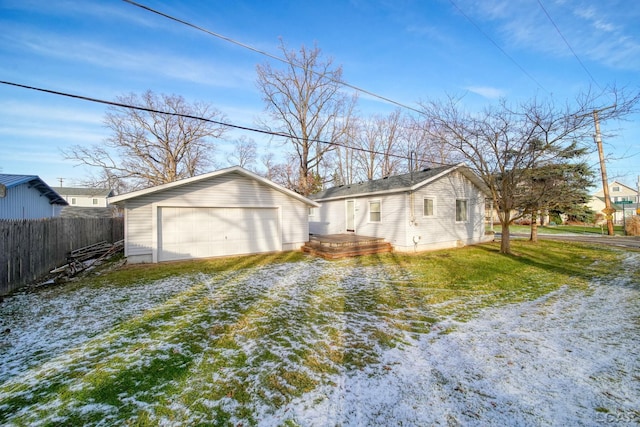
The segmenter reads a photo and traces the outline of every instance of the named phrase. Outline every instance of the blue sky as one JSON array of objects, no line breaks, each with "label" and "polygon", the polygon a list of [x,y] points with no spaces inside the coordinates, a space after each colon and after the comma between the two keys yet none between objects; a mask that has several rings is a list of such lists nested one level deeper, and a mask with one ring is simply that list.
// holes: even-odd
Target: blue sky
[{"label": "blue sky", "polygon": [[[614,85],[640,91],[640,2],[634,0],[601,2],[590,0],[463,0],[241,1],[171,1],[139,0],[142,4],[276,55],[280,38],[291,48],[316,45],[343,68],[346,82],[414,107],[420,101],[443,99],[449,94],[463,97],[465,107],[473,112],[496,102],[501,96],[514,103],[535,97],[563,102],[588,89]],[[205,101],[224,113],[230,123],[254,127],[264,108],[256,83],[256,65],[270,61],[266,57],[118,0],[48,1],[0,0],[0,80],[110,100],[116,96],[150,89],[158,93],[176,93],[191,101]],[[74,185],[91,171],[63,158],[61,151],[74,144],[98,144],[109,135],[102,123],[106,106],[0,85],[0,169],[2,173],[37,174],[53,187],[64,177],[64,185]],[[604,139],[609,177],[635,187],[640,170],[640,115],[633,115],[627,121],[602,123],[603,132],[617,134]],[[362,94],[358,106],[361,115],[386,114],[396,107]],[[228,132],[227,141],[243,136],[255,139],[261,152],[283,150],[278,144],[254,133]],[[227,166],[225,153],[230,143],[218,141],[219,166]],[[562,37],[543,10],[542,5],[558,27]]]}]

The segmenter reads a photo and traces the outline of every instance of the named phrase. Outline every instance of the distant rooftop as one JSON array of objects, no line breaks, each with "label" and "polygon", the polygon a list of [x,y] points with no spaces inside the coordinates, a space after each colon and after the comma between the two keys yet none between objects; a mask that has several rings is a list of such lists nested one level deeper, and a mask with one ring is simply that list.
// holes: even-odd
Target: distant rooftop
[{"label": "distant rooftop", "polygon": [[75,187],[52,187],[57,193],[63,196],[75,196],[98,197],[108,197],[112,195],[112,190],[105,188],[91,188],[83,187],[85,188]]}]

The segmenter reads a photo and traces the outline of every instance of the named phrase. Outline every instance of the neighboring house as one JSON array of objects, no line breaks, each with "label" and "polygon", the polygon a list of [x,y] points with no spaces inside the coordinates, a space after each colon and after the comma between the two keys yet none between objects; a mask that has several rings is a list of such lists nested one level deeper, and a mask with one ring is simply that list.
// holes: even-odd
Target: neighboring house
[{"label": "neighboring house", "polygon": [[309,225],[312,234],[330,234],[353,233],[360,235],[384,238],[398,251],[415,251],[455,247],[487,241],[494,237],[485,235],[485,198],[489,196],[489,190],[480,178],[463,164],[427,169],[417,172],[360,183],[335,187],[310,196],[321,206],[310,210]]},{"label": "neighboring house", "polygon": [[67,202],[57,193],[36,175],[26,175],[0,174],[0,219],[35,219],[48,218],[58,216],[63,206],[67,206]]},{"label": "neighboring house", "polygon": [[[613,215],[613,222],[621,225],[624,221],[624,215],[629,216],[633,214],[640,205],[640,198],[638,190],[616,181],[614,181],[608,185],[610,199],[612,206],[616,211]],[[604,192],[602,188],[592,195],[587,205],[591,210],[597,213],[602,213],[602,210],[606,208],[604,197]]]},{"label": "neighboring house", "polygon": [[63,187],[53,187],[53,189],[65,199],[71,207],[89,207],[96,208],[101,207],[103,208],[108,206],[107,198],[113,195],[113,191],[111,189],[99,188],[85,188]]},{"label": "neighboring house", "polygon": [[240,167],[236,166],[214,172],[138,191],[109,198],[109,202],[123,208],[125,221],[125,255],[130,263],[165,261],[289,250],[298,250],[309,238],[308,210],[319,204]]}]

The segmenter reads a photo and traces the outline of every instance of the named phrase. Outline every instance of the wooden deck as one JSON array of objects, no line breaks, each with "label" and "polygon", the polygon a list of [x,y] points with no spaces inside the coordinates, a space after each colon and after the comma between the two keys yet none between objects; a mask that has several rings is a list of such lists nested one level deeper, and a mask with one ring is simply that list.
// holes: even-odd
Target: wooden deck
[{"label": "wooden deck", "polygon": [[352,234],[334,234],[332,235],[311,235],[309,241],[302,248],[303,251],[326,259],[334,259],[388,252],[392,252],[392,246],[382,238],[363,236]]}]

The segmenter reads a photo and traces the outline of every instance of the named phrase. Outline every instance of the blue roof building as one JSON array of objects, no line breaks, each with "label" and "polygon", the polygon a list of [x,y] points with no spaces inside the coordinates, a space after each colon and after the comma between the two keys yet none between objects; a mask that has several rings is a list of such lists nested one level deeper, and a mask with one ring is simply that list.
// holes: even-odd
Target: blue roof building
[{"label": "blue roof building", "polygon": [[0,174],[0,219],[18,220],[21,219],[34,219],[49,218],[58,216],[61,210],[67,203],[64,199],[36,175],[26,175]]}]

